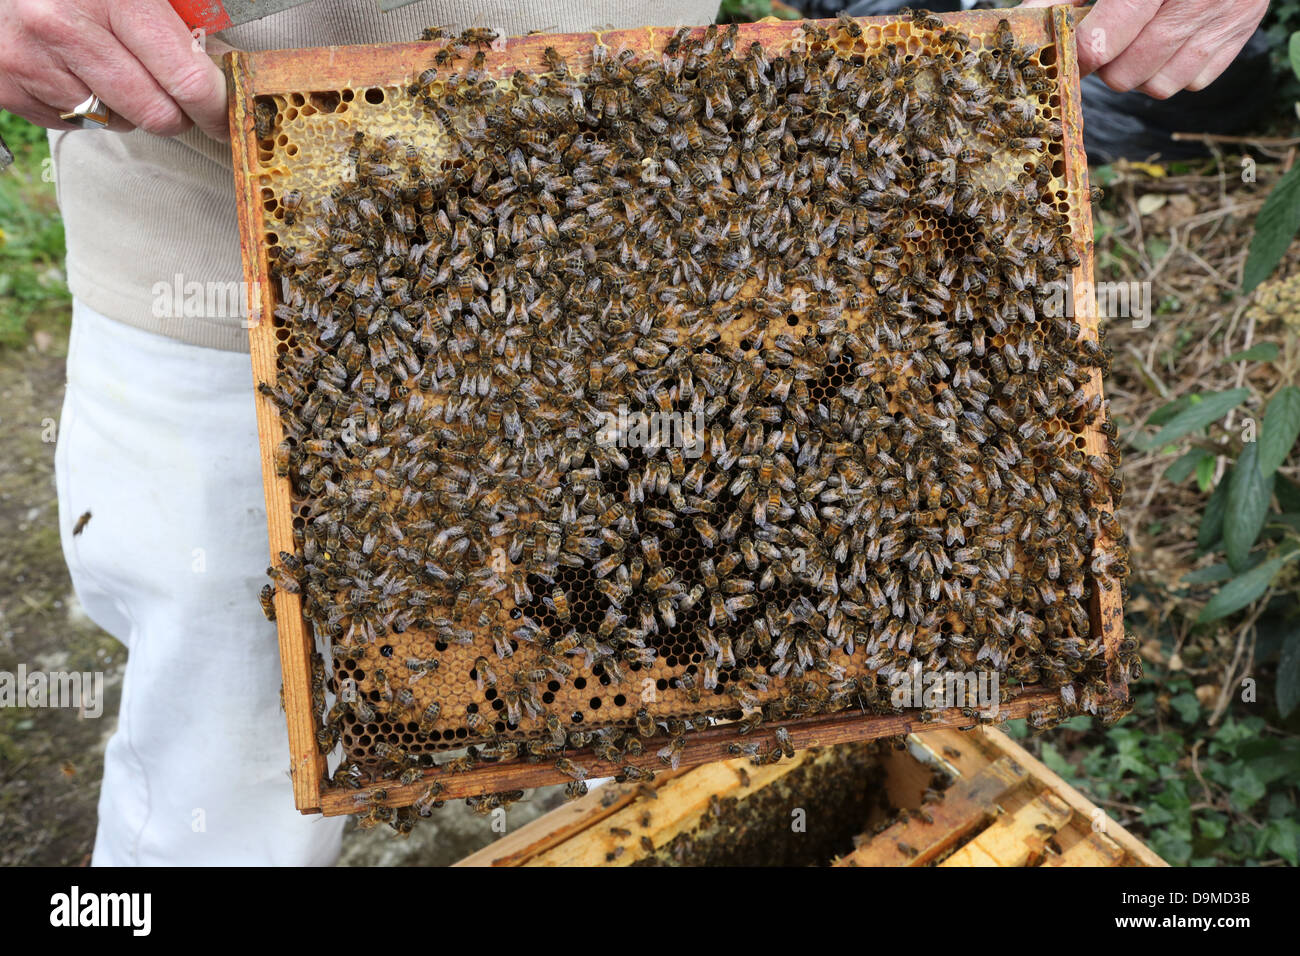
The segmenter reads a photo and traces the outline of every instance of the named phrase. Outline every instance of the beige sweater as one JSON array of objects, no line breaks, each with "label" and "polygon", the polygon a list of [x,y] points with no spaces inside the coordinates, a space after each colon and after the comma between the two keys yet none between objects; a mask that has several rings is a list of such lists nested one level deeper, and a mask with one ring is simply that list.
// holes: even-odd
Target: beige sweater
[{"label": "beige sweater", "polygon": [[[222,289],[242,278],[229,147],[194,130],[171,140],[136,131],[125,136],[103,130],[51,133],[60,207],[66,224],[68,281],[72,294],[91,308],[115,320],[199,346],[238,351],[247,350],[247,336],[237,315],[195,315],[193,309],[175,309],[186,288]],[[597,27],[625,28],[643,25],[700,25],[713,20],[719,0],[639,0],[422,0],[388,14],[379,13],[376,0],[316,0],[279,14],[225,31],[218,38],[239,49],[254,50],[417,40],[422,29],[431,25],[490,26],[510,36],[537,30],[575,32]]]}]

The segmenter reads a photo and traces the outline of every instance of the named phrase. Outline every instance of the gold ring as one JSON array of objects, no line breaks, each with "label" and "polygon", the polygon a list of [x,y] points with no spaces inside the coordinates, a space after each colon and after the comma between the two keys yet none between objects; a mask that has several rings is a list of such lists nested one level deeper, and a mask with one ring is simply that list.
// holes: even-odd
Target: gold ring
[{"label": "gold ring", "polygon": [[81,129],[102,129],[108,126],[112,115],[110,110],[102,103],[98,97],[92,94],[89,98],[75,108],[71,112],[59,114],[62,120]]}]

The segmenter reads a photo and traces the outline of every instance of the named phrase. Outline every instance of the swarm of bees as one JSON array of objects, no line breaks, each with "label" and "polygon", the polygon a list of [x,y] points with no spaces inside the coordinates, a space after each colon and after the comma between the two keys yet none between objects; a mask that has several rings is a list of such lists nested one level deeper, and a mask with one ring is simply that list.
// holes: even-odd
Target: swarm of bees
[{"label": "swarm of bees", "polygon": [[[888,713],[891,681],[920,669],[997,670],[1004,683],[1062,687],[1060,706],[1038,715],[1040,725],[1078,711],[1111,715],[1102,649],[1086,610],[1093,588],[1121,589],[1127,567],[1110,501],[1119,502],[1118,450],[1088,456],[1077,436],[1088,425],[1116,435],[1091,379],[1108,354],[1045,301],[1078,263],[1048,151],[1062,129],[1040,109],[1055,86],[1033,50],[1020,47],[1005,20],[983,50],[924,11],[911,17],[928,42],[916,55],[889,41],[867,50],[858,23],[804,24],[804,43],[777,55],[717,27],[674,34],[659,57],[598,45],[580,66],[547,48],[543,70],[494,79],[483,67],[487,35],[433,36],[447,42],[405,91],[451,146],[437,162],[413,143],[355,133],[347,158],[355,173],[314,202],[287,195],[286,214],[303,220],[311,243],[276,251],[277,319],[295,338],[263,394],[278,406],[285,438],[275,459],[305,520],[271,572],[276,588],[301,594],[305,617],[335,660],[318,673],[323,751],[352,726],[383,738],[348,752],[334,783],[420,779],[449,716],[433,697],[438,657],[381,658],[405,633],[431,635],[438,649],[473,647],[472,685],[485,704],[466,713],[451,772],[498,759],[551,760],[580,795],[588,770],[568,754],[585,747],[635,781],[650,774],[627,761],[652,747],[665,766],[677,766],[687,732],[719,714],[743,719],[742,729],[847,707]],[[665,692],[672,705],[638,707],[635,719],[585,727],[550,703],[567,687],[589,685],[632,698],[671,645],[679,665]],[[438,803],[436,790],[402,812],[367,804],[368,820],[403,827]],[[677,433],[631,440],[624,422],[639,415],[680,421]],[[780,727],[749,754],[760,763],[794,749]],[[341,675],[365,657],[364,686]]]}]

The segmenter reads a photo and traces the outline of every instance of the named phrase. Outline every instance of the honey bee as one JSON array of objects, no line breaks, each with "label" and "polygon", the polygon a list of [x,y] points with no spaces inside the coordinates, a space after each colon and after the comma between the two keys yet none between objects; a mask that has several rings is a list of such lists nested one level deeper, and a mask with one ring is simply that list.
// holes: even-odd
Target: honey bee
[{"label": "honey bee", "polygon": [[674,770],[678,769],[682,754],[685,748],[685,737],[678,736],[673,738],[667,746],[657,751],[657,755],[664,764],[669,766]]},{"label": "honey bee", "polygon": [[855,19],[841,11],[837,16],[837,25],[841,31],[848,36],[855,39],[859,38],[863,35],[861,27]]},{"label": "honey bee", "polygon": [[302,192],[297,189],[292,189],[285,194],[282,200],[282,204],[285,224],[292,227],[296,222],[297,218],[297,212],[301,205],[303,197]]},{"label": "honey bee", "polygon": [[943,30],[945,25],[942,19],[923,9],[914,10],[905,7],[899,10],[899,15],[906,18],[910,18],[912,25],[924,30]]},{"label": "honey bee", "polygon": [[462,43],[485,47],[489,46],[498,39],[499,35],[497,31],[491,28],[469,28],[462,32],[459,39]]},{"label": "honey bee", "polygon": [[432,733],[434,729],[441,712],[441,705],[436,701],[429,704],[422,713],[419,721],[418,728],[421,734],[428,735]]},{"label": "honey bee", "polygon": [[570,777],[575,781],[584,781],[588,773],[585,769],[568,758],[561,757],[556,760],[554,765],[556,770],[565,775]]},{"label": "honey bee", "polygon": [[351,165],[356,166],[360,158],[361,149],[365,141],[365,134],[358,130],[353,136],[352,142],[347,154],[348,161]]},{"label": "honey bee", "polygon": [[274,102],[264,98],[260,98],[255,102],[254,113],[254,123],[255,135],[259,141],[264,141],[269,139],[273,130],[275,122],[278,116],[278,109]]},{"label": "honey bee", "polygon": [[[316,677],[313,707],[326,718],[322,747],[346,723],[410,719],[431,738],[457,681],[474,680],[479,708],[451,721],[477,744],[447,772],[472,772],[480,761],[569,759],[587,747],[626,780],[644,783],[643,741],[666,731],[653,756],[677,766],[707,701],[749,733],[770,720],[776,741],[739,740],[728,751],[763,765],[794,753],[786,720],[851,707],[873,710],[890,672],[938,661],[996,667],[1008,682],[1102,686],[1105,658],[1087,641],[1090,590],[1122,588],[1128,557],[1095,538],[1121,540],[1107,496],[1122,489],[1114,428],[1092,378],[1108,353],[1046,310],[1043,288],[1067,275],[1077,257],[1068,219],[1050,199],[1057,178],[1044,150],[990,178],[995,161],[1064,138],[1034,91],[1050,79],[1005,26],[978,45],[925,11],[906,12],[912,31],[928,33],[920,52],[887,42],[850,56],[863,29],[852,17],[806,28],[798,51],[738,46],[740,29],[677,30],[656,59],[597,44],[588,70],[547,48],[533,69],[500,82],[488,75],[489,31],[428,31],[442,45],[404,88],[384,92],[422,112],[447,149],[437,166],[415,141],[384,133],[345,140],[350,170],[270,259],[279,341],[274,375],[258,385],[285,432],[273,466],[293,498],[295,522],[270,586],[300,594],[305,623],[330,646],[335,666],[366,671],[366,695],[341,688],[332,710]],[[672,710],[634,704],[634,729],[595,712],[577,727],[565,719],[579,679],[627,690],[686,643],[701,652],[693,669],[665,675]],[[360,760],[377,780],[417,780],[429,762],[396,748],[395,735]],[[405,828],[439,802],[439,790],[413,808],[364,807],[365,819]],[[1095,422],[1110,446],[1089,455],[1074,448],[1074,429]],[[436,669],[451,645],[474,647],[472,668]],[[561,763],[570,797],[586,792],[585,773]],[[303,222],[301,199],[284,196],[285,223]],[[509,794],[473,798],[480,813],[506,804]],[[1106,695],[1079,698],[1101,712]]]},{"label": "honey bee", "polygon": [[654,736],[657,732],[656,722],[644,706],[637,711],[635,716],[637,733],[643,738],[649,738]]},{"label": "honey bee", "polygon": [[564,791],[566,799],[573,800],[586,795],[588,792],[588,786],[585,781],[580,780],[572,780],[567,783]]},{"label": "honey bee", "polygon": [[567,595],[563,588],[556,587],[551,594],[551,604],[558,620],[567,623],[570,619],[571,615],[571,611]]},{"label": "honey bee", "polygon": [[275,590],[273,585],[268,584],[263,586],[259,594],[259,599],[263,613],[268,621],[274,622],[276,619],[276,611],[273,601]]}]

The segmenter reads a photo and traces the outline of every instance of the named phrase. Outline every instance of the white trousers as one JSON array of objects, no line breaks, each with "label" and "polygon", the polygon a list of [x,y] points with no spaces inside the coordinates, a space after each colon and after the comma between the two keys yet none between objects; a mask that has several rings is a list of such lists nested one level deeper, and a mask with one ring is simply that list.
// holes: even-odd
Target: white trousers
[{"label": "white trousers", "polygon": [[[62,544],[75,590],[89,617],[129,648],[118,727],[106,747],[94,865],[325,865],[335,861],[345,820],[301,815],[293,806],[285,720],[279,704],[280,674],[275,627],[264,619],[257,599],[269,558],[249,356],[191,346],[116,322],[76,303],[67,363],[68,382],[56,448],[56,474]],[[86,510],[93,515],[75,538],[72,526]]]}]

